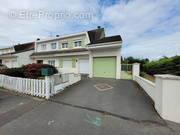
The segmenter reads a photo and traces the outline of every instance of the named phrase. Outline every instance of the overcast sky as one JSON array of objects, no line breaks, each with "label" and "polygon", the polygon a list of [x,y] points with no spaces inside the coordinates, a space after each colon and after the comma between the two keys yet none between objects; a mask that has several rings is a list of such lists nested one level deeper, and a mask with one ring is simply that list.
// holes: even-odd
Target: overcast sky
[{"label": "overcast sky", "polygon": [[[51,37],[57,35],[63,35],[95,29],[99,25],[105,28],[106,36],[121,35],[123,40],[123,46],[122,55],[125,57],[129,56],[133,56],[139,58],[144,58],[157,59],[163,56],[167,56],[180,55],[180,0],[121,0],[119,1],[105,0],[35,0],[1,0],[0,9],[0,47],[3,47],[25,42],[34,41],[38,38],[44,38]],[[38,10],[39,11],[54,13],[61,12],[61,13],[76,14],[88,13],[93,16],[85,19],[66,18],[57,19],[51,18],[37,18],[33,19],[31,18],[25,19],[18,16],[17,18],[17,13],[22,11],[34,11],[36,14]],[[16,16],[12,16],[14,12],[16,10]]]}]

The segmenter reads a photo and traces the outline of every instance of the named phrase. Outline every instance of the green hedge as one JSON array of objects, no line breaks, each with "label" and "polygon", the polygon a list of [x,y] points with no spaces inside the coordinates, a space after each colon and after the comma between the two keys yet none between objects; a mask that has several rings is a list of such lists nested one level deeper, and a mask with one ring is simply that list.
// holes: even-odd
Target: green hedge
[{"label": "green hedge", "polygon": [[159,59],[161,60],[155,61],[154,61],[144,64],[143,67],[144,72],[146,72],[146,73],[151,75],[158,74],[167,74],[180,75],[180,56],[176,56],[172,57],[169,57],[171,58],[166,57]]},{"label": "green hedge", "polygon": [[42,77],[41,73],[41,69],[44,68],[51,68],[53,69],[53,73],[55,74],[58,73],[58,70],[53,66],[46,64],[40,64],[34,63],[32,64],[24,65],[24,66],[17,68],[9,68],[1,70],[0,69],[0,74],[2,74],[14,77],[28,78],[32,78],[35,79],[39,77]]}]

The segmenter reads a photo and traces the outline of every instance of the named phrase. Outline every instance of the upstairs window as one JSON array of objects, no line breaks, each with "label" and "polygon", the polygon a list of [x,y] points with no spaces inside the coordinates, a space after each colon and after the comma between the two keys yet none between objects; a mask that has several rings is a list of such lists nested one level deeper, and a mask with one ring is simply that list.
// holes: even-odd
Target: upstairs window
[{"label": "upstairs window", "polygon": [[82,42],[80,41],[75,41],[74,43],[74,47],[82,47]]},{"label": "upstairs window", "polygon": [[55,67],[55,60],[48,60],[48,64],[51,65]]},{"label": "upstairs window", "polygon": [[62,43],[62,49],[64,49],[68,48],[68,43]]},{"label": "upstairs window", "polygon": [[46,50],[46,44],[42,44],[44,45],[41,45],[41,50]]},{"label": "upstairs window", "polygon": [[57,46],[56,43],[51,43],[51,49],[56,49]]}]

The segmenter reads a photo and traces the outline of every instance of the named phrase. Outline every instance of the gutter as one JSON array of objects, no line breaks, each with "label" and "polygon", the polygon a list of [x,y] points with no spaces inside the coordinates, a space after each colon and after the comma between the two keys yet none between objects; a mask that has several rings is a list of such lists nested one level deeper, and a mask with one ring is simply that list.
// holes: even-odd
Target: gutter
[{"label": "gutter", "polygon": [[[121,47],[122,45],[122,41],[117,41],[115,42],[108,42],[104,43],[92,44],[86,46],[87,49],[91,49],[104,48],[108,48],[117,47]],[[109,46],[109,44],[110,44],[110,45]]]}]

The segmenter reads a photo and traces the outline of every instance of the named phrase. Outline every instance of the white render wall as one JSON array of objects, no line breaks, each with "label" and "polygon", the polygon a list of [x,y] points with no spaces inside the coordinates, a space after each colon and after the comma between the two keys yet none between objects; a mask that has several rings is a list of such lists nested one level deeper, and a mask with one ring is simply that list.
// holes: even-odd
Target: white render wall
[{"label": "white render wall", "polygon": [[[139,63],[135,63],[133,64],[133,69],[132,70],[133,77],[135,76],[139,76],[140,75],[140,64]],[[134,78],[133,78],[134,79]]]},{"label": "white render wall", "polygon": [[89,77],[92,78],[93,76],[93,57],[111,57],[115,56],[116,58],[116,67],[117,65],[116,70],[116,79],[120,79],[120,74],[121,68],[120,63],[121,65],[121,48],[109,48],[107,49],[102,49],[90,50],[89,57]]},{"label": "white render wall", "polygon": [[[2,63],[8,67],[8,68],[21,67],[22,65],[26,65],[29,64],[34,63],[34,60],[30,58],[30,55],[35,51],[33,50],[29,50],[31,51],[20,52],[22,53],[13,54],[12,57],[2,58]],[[8,64],[6,63],[8,60]],[[16,60],[16,64],[15,62]]]},{"label": "white render wall", "polygon": [[0,55],[3,54],[15,52],[14,49],[14,47],[10,47],[8,48],[4,48],[0,49]]},{"label": "white render wall", "polygon": [[145,79],[145,78],[138,76],[134,76],[134,80],[142,87],[151,98],[155,101],[155,93],[156,95],[155,90],[156,90],[155,87],[155,83],[154,83],[150,81]]},{"label": "white render wall", "polygon": [[20,66],[29,64],[34,63],[34,60],[30,58],[30,55],[35,51],[33,50],[29,51],[28,51],[20,53],[15,54],[17,57],[17,65]]},{"label": "white render wall", "polygon": [[[61,57],[47,58],[41,58],[35,59],[35,63],[37,60],[43,60],[43,64],[48,64],[48,61],[51,60],[55,60],[55,66],[58,70],[59,72],[63,74],[68,73],[77,73],[75,74],[80,73],[79,66],[79,59],[84,58],[88,59],[88,55],[83,55],[85,56],[77,56],[65,57]],[[66,67],[60,68],[59,65],[59,59],[76,59],[77,60],[76,65],[76,67],[74,68],[70,67]]]},{"label": "white render wall", "polygon": [[180,78],[179,76],[167,75],[155,75],[156,79],[156,98],[155,102],[156,101],[155,107],[159,114],[165,119],[176,122],[180,123]]},{"label": "white render wall", "polygon": [[137,75],[136,75],[133,77],[134,79],[145,91],[152,99],[154,101],[155,107],[155,108],[161,117],[167,120],[168,120],[180,123],[180,76],[169,75],[165,74],[166,75],[155,75],[155,83],[153,83]]},{"label": "white render wall", "polygon": [[[60,37],[55,39],[52,41],[47,40],[42,42],[39,42],[39,41],[35,43],[35,52],[41,52],[50,51],[63,50],[61,49],[63,48],[59,49],[58,44],[58,42],[63,43],[64,42],[68,42],[68,40],[73,40],[73,42],[77,40],[82,40],[83,37],[87,37],[85,39],[85,45],[88,44],[88,38],[86,34],[84,33],[80,35],[75,35],[72,37],[68,37],[64,38]],[[56,49],[52,49],[51,47],[51,43],[56,43],[57,46]],[[46,50],[42,50],[41,47],[41,45],[43,45],[46,44]],[[73,44],[74,46],[74,43]]]}]

